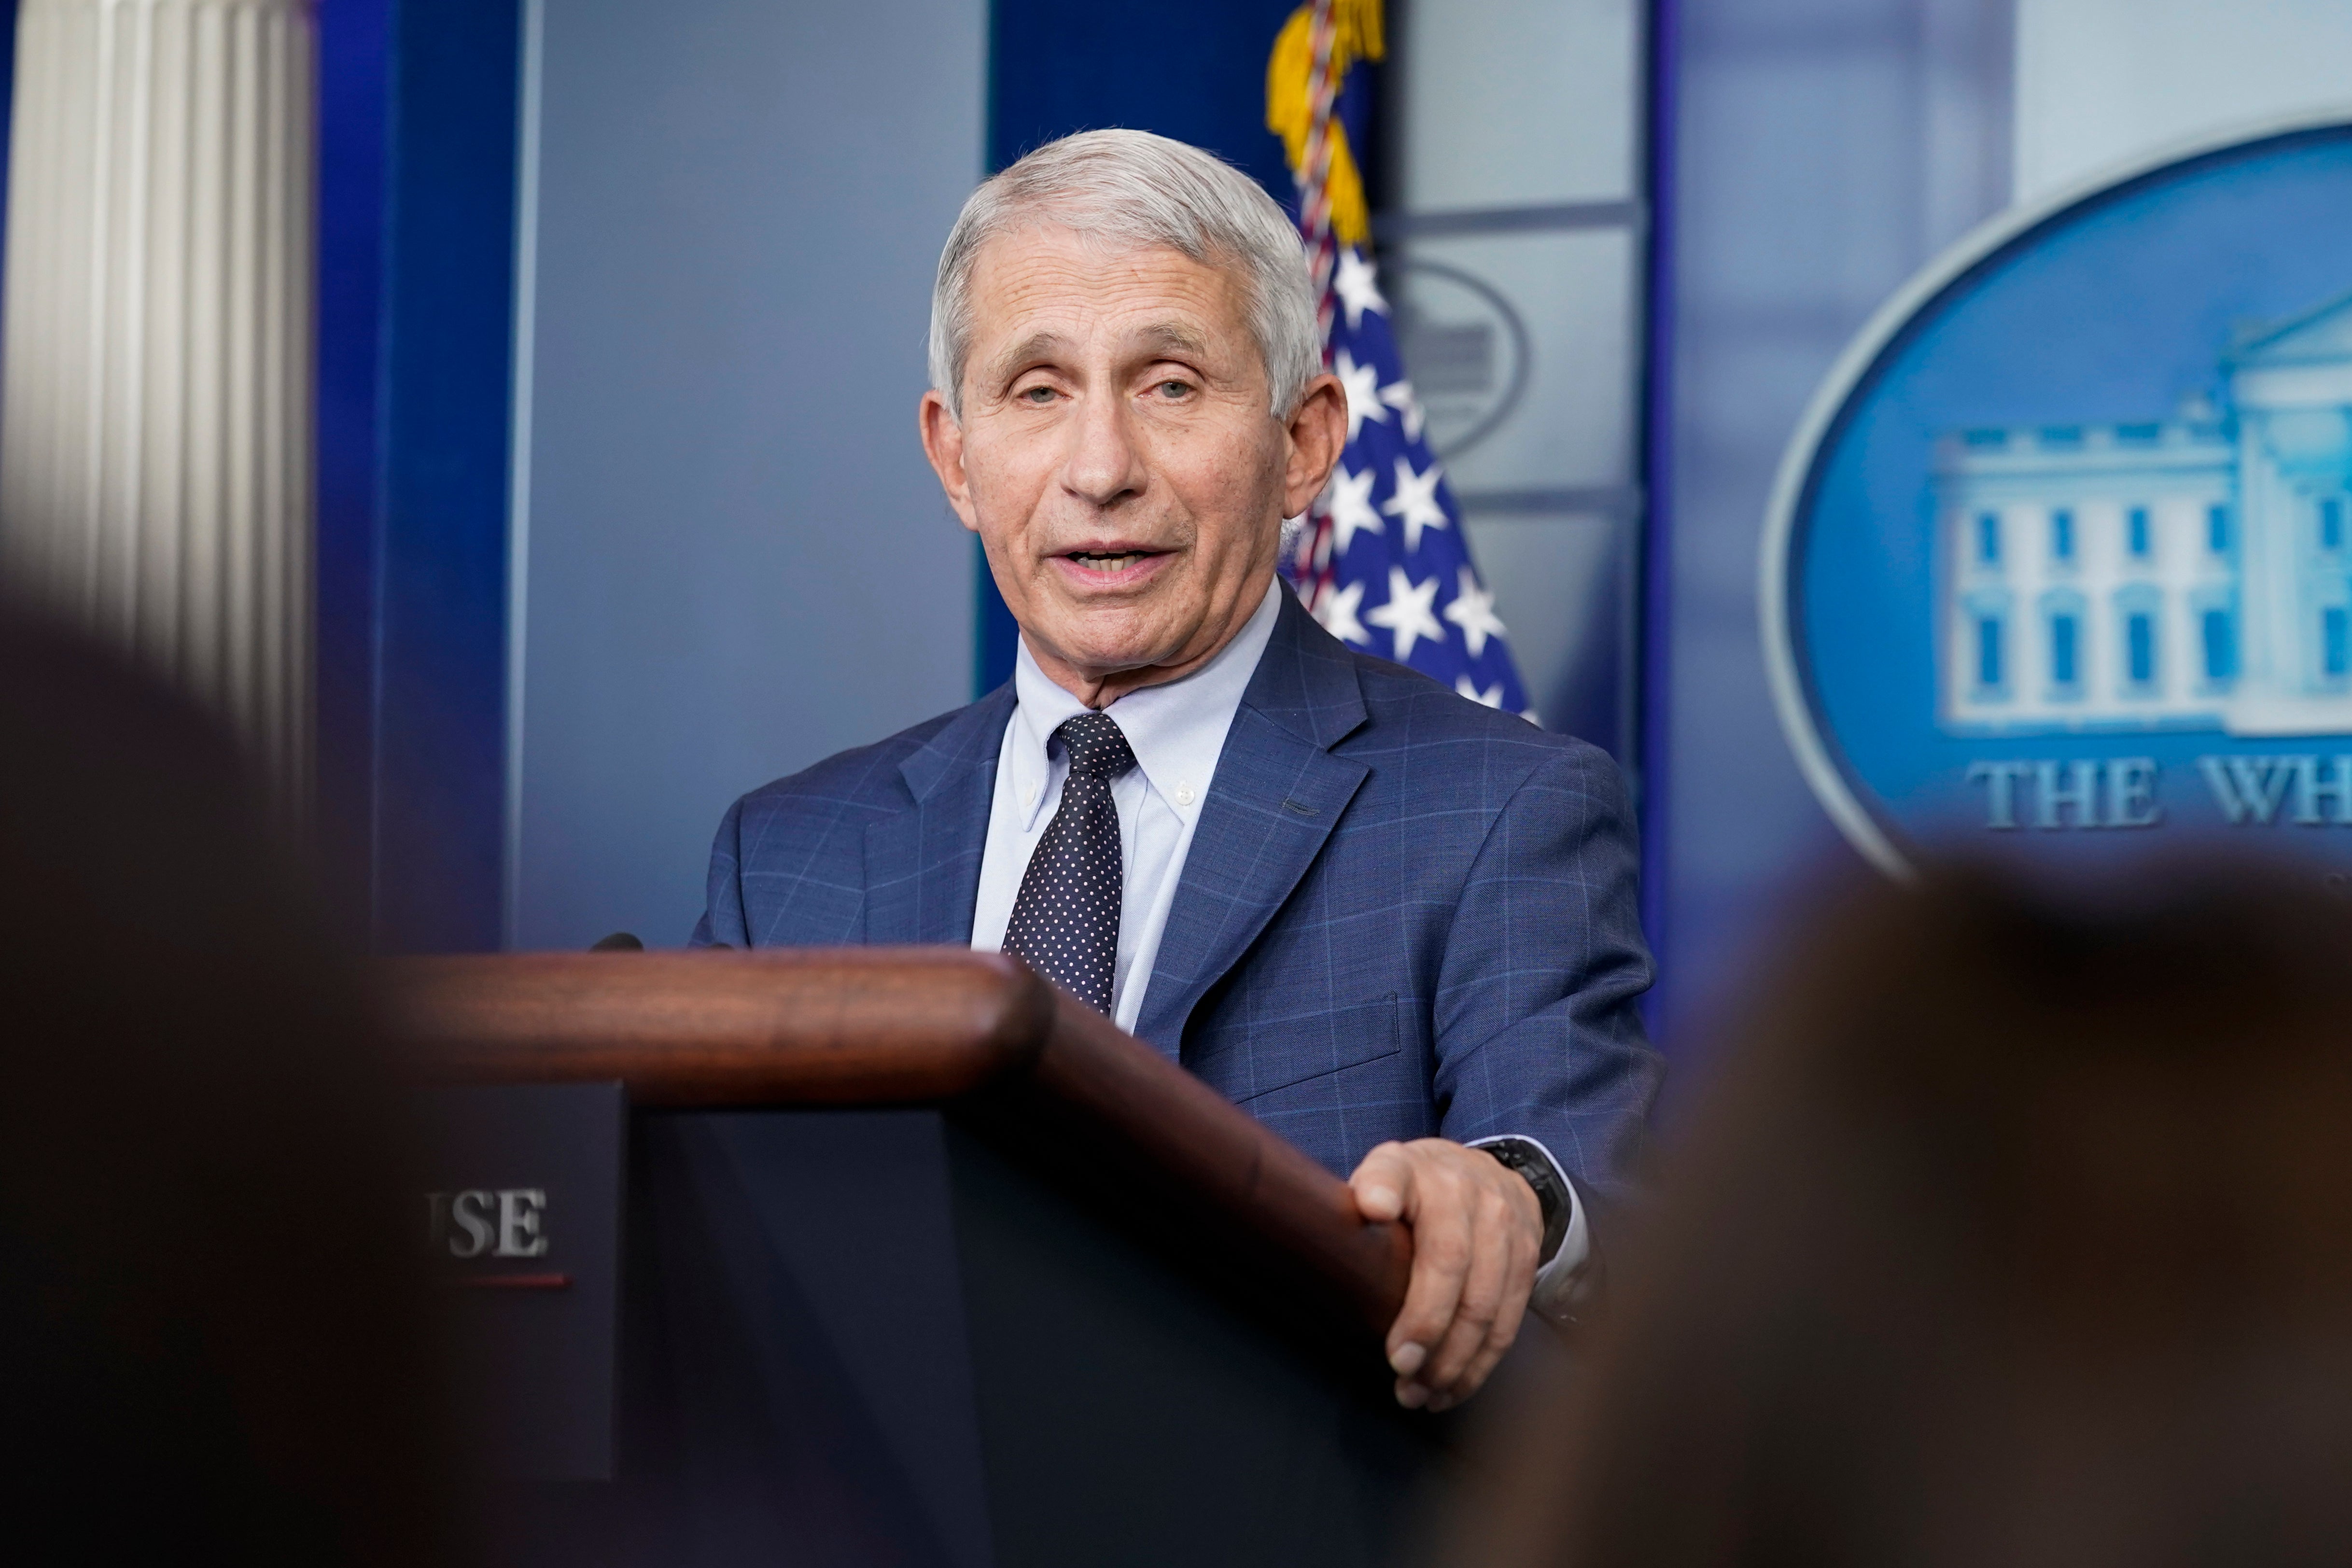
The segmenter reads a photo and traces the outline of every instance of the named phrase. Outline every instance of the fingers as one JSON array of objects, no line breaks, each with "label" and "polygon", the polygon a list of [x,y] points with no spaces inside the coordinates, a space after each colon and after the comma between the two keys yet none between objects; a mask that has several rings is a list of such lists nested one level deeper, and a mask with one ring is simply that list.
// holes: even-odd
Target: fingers
[{"label": "fingers", "polygon": [[1405,1302],[1388,1336],[1390,1365],[1399,1374],[1398,1399],[1410,1408],[1427,1403],[1433,1389],[1426,1378],[1433,1346],[1443,1347],[1454,1320],[1471,1258],[1467,1226],[1451,1225],[1434,1232],[1425,1225],[1416,1225],[1414,1262]]},{"label": "fingers", "polygon": [[[1532,1254],[1513,1221],[1507,1196],[1493,1184],[1481,1184],[1467,1196],[1472,1250],[1454,1317],[1419,1378],[1438,1396],[1465,1396],[1477,1385],[1459,1386],[1475,1360],[1489,1351],[1498,1331],[1507,1347],[1533,1280]],[[1501,1173],[1512,1180],[1521,1180],[1504,1170]]]},{"label": "fingers", "polygon": [[1467,1399],[1482,1386],[1515,1339],[1523,1310],[1511,1312],[1512,1325],[1509,1333],[1489,1338],[1464,1373],[1452,1386],[1431,1392],[1423,1406],[1433,1414],[1448,1409]]},{"label": "fingers", "polygon": [[1404,1218],[1416,1192],[1414,1162],[1405,1144],[1389,1141],[1377,1146],[1364,1158],[1349,1180],[1360,1211],[1367,1220],[1392,1222]]},{"label": "fingers", "polygon": [[1387,1338],[1390,1363],[1400,1377],[1398,1398],[1411,1407],[1425,1403],[1431,1387],[1423,1375],[1433,1351],[1443,1345],[1455,1316],[1474,1258],[1472,1196],[1466,1174],[1455,1164],[1418,1148],[1399,1152],[1412,1165],[1412,1200],[1403,1216],[1413,1231],[1413,1262],[1405,1300]]},{"label": "fingers", "polygon": [[1413,1231],[1414,1257],[1406,1299],[1387,1337],[1390,1364],[1397,1374],[1396,1397],[1408,1407],[1444,1408],[1466,1397],[1481,1385],[1517,1336],[1531,1292],[1540,1237],[1540,1207],[1522,1179],[1484,1154],[1433,1138],[1409,1145],[1385,1143],[1368,1155],[1350,1181],[1367,1218],[1403,1220]]},{"label": "fingers", "polygon": [[1524,1320],[1534,1281],[1531,1251],[1520,1276],[1524,1283],[1506,1283],[1499,1308],[1490,1323],[1481,1343],[1476,1347],[1465,1368],[1451,1382],[1434,1386],[1427,1408],[1441,1411],[1463,1401],[1479,1389],[1514,1342]]}]

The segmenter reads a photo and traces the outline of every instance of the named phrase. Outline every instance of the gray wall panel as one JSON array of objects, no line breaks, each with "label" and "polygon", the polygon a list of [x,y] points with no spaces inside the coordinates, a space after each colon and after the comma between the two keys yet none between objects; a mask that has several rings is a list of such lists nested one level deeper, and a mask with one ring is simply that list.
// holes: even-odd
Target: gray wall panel
[{"label": "gray wall panel", "polygon": [[1768,491],[1803,408],[1847,341],[1915,269],[2008,200],[2011,59],[2007,0],[1687,0],[1681,5],[1672,323],[1671,510],[1661,542],[1670,582],[1667,639],[1663,777],[1654,780],[1645,809],[1663,817],[1663,856],[1647,872],[1663,882],[1658,1026],[1685,1066],[1700,1025],[1766,941],[1785,931],[1791,894],[1820,870],[1855,863],[1801,778],[1771,707],[1756,616],[1759,550]]},{"label": "gray wall panel", "polygon": [[519,947],[577,947],[614,929],[634,929],[656,946],[680,942],[700,910],[709,837],[730,798],[761,783],[955,705],[969,696],[973,552],[923,463],[914,432],[929,279],[949,224],[981,171],[986,9],[980,0],[921,0],[884,7],[772,5],[758,0],[544,0],[520,767],[509,940]]}]

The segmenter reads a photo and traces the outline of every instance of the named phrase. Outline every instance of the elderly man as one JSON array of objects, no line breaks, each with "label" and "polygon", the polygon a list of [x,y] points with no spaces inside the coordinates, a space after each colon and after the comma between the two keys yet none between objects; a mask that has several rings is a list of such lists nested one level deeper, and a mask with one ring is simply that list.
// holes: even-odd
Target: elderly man
[{"label": "elderly man", "polygon": [[1014,679],[976,703],[745,795],[719,826],[698,943],[954,942],[1013,953],[1192,1070],[1350,1182],[1362,1213],[1410,1226],[1416,1251],[1407,1300],[1386,1342],[1402,1403],[1442,1408],[1475,1391],[1515,1337],[1529,1301],[1554,1310],[1574,1293],[1660,1076],[1633,1005],[1651,976],[1637,921],[1633,836],[1620,775],[1602,752],[1495,711],[1326,635],[1275,574],[1282,521],[1307,510],[1341,453],[1345,393],[1321,368],[1316,311],[1300,242],[1282,209],[1247,178],[1200,151],[1143,132],[1105,130],[1045,146],[977,189],[950,233],[938,270],[920,438],[952,507],[975,533],[1022,633]]}]

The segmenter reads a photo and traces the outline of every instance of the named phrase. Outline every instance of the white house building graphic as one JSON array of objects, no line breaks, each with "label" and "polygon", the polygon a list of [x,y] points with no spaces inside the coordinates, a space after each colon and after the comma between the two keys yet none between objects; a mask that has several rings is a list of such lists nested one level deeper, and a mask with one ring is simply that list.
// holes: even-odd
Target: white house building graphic
[{"label": "white house building graphic", "polygon": [[2222,406],[2194,400],[2169,421],[1956,431],[1938,443],[1936,463],[1938,720],[1948,732],[1990,734],[2211,729],[2243,736],[2352,733],[2352,293],[2296,317],[2239,331],[2221,363]]}]

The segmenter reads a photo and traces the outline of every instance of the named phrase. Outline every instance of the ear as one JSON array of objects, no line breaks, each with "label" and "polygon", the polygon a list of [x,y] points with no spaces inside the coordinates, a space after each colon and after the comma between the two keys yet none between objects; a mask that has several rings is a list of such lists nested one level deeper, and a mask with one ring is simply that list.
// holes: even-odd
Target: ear
[{"label": "ear", "polygon": [[961,426],[936,389],[925,392],[919,408],[919,433],[925,454],[940,480],[949,500],[965,528],[977,533],[976,515],[964,467],[964,437]]},{"label": "ear", "polygon": [[1288,457],[1286,471],[1283,515],[1289,518],[1305,512],[1323,489],[1344,447],[1347,421],[1344,389],[1336,376],[1326,372],[1313,379],[1287,424]]}]

